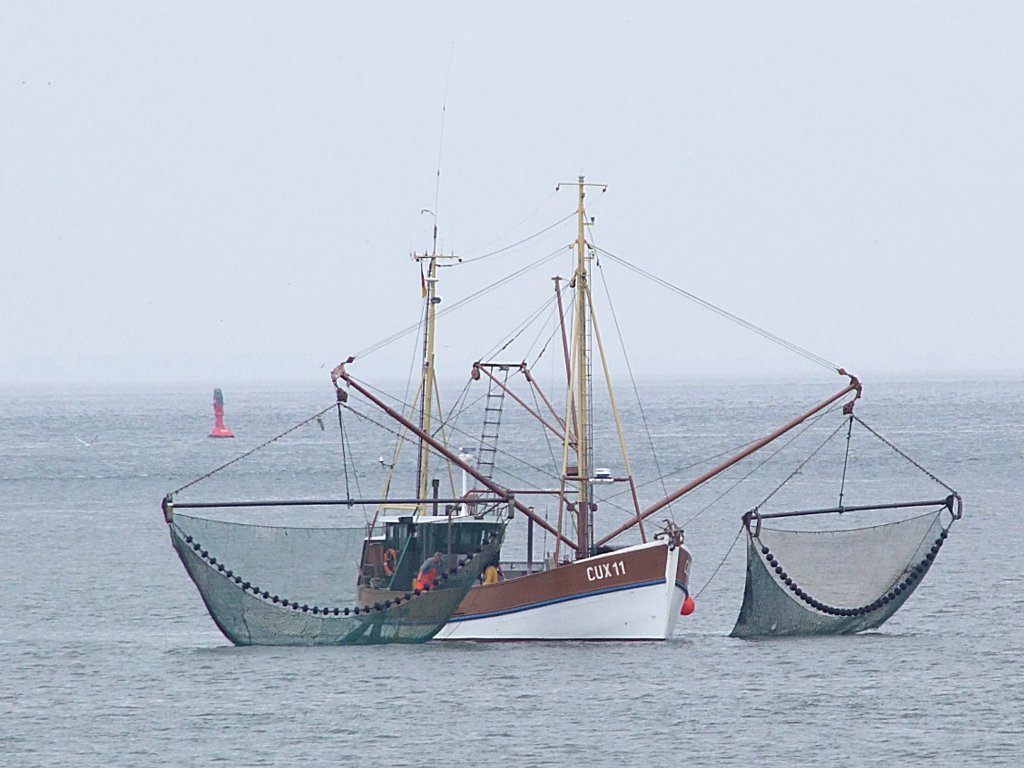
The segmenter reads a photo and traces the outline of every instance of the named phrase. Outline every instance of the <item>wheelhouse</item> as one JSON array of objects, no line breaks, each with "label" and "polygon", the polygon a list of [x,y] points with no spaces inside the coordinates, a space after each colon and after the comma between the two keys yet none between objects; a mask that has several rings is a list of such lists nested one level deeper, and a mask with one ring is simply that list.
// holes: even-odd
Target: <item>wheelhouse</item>
[{"label": "wheelhouse", "polygon": [[501,532],[503,523],[464,517],[421,517],[403,516],[396,519],[384,519],[382,535],[365,539],[359,585],[376,589],[411,590],[421,564],[436,552],[442,554],[441,572],[456,566],[460,558],[479,552],[487,538]]}]

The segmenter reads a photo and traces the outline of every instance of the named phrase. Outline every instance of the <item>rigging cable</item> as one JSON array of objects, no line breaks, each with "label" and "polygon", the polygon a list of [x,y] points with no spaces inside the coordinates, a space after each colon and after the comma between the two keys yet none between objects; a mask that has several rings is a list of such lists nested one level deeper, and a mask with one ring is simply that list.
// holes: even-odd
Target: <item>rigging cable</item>
[{"label": "rigging cable", "polygon": [[350,488],[348,469],[348,460],[346,452],[346,447],[345,432],[340,401],[337,405],[337,413],[338,417],[339,431],[342,453],[342,459],[344,478],[345,494],[345,498],[352,499]]},{"label": "rigging cable", "polygon": [[[561,245],[558,249],[545,255],[497,281],[470,294],[436,313],[436,317],[441,317],[518,278],[562,253],[564,249]],[[400,330],[353,355],[353,359],[365,357],[419,329],[420,325],[418,322]]]},{"label": "rigging cable", "polygon": [[[657,473],[662,482],[662,492],[667,496],[668,490],[664,479],[644,408],[639,393],[636,381],[620,326],[602,265],[598,259],[596,263],[602,282],[615,329],[616,329],[624,359],[640,414],[645,434],[649,444]],[[674,524],[674,512],[669,504],[668,512]]]},{"label": "rigging cable", "polygon": [[541,358],[554,335],[559,330],[557,325],[551,322],[557,312],[557,308],[555,298],[551,298],[550,303],[550,310],[543,322],[539,324],[538,331],[532,342],[527,348],[523,356],[524,362],[531,355],[541,341],[546,328],[551,327],[551,332],[547,337],[543,344],[533,363],[530,367],[533,368]]},{"label": "rigging cable", "polygon": [[[799,433],[795,435],[770,456],[753,469],[738,480],[723,494],[684,523],[684,527],[717,504],[741,482],[756,472],[773,459],[790,444],[828,413],[836,409],[829,409],[816,417],[805,427]],[[745,526],[740,525],[732,542],[706,582],[698,589],[693,599],[699,598],[701,593],[705,591],[725,564],[743,533]],[[805,464],[810,461],[839,430],[843,428],[842,421],[839,426],[833,431],[797,469],[778,486],[760,506],[767,502],[777,491],[781,487],[796,475]]]},{"label": "rigging cable", "polygon": [[[805,425],[772,453],[766,457],[721,494],[687,520],[682,527],[686,527],[691,522],[710,509],[755,473],[759,471],[818,422],[818,421],[841,406],[836,406],[826,410],[816,416]],[[781,486],[781,485],[761,502],[762,506]],[[788,482],[789,477],[782,483]]]},{"label": "rigging cable", "polygon": [[492,359],[497,354],[503,352],[521,335],[550,307],[555,303],[555,297],[549,297],[536,309],[532,311],[521,323],[512,330],[511,334],[504,343],[495,346],[484,355],[477,359],[484,360]]},{"label": "rigging cable", "polygon": [[[509,245],[481,255],[470,258],[463,258],[457,263],[462,265],[476,262],[511,250],[541,236],[576,216],[576,211],[573,212],[542,229],[524,238]],[[503,235],[491,242],[494,242],[501,239]]]},{"label": "rigging cable", "polygon": [[886,445],[939,485],[954,494],[956,494],[955,490],[937,477],[901,450],[890,441],[869,426],[855,414],[851,414],[854,419],[862,426]]},{"label": "rigging cable", "polygon": [[[344,406],[357,416],[406,442],[414,442],[413,438],[405,433],[401,433],[394,429],[367,415],[356,410],[349,403]],[[543,468],[530,463],[513,454],[496,448],[496,453],[512,460],[538,473],[554,480],[560,479],[558,475],[548,471]],[[452,423],[447,423],[453,433],[471,440],[476,440],[476,436],[471,434]],[[359,380],[355,380],[368,389],[375,390],[395,402],[401,403],[398,399]],[[507,470],[502,470],[509,476],[528,485],[526,480],[518,477]],[[483,399],[484,395],[475,402]]]},{"label": "rigging cable", "polygon": [[845,482],[847,474],[849,456],[853,422],[853,414],[851,413],[848,420],[848,426],[841,483],[838,501],[838,506],[842,507],[845,488]]},{"label": "rigging cable", "polygon": [[698,599],[705,589],[709,586],[711,582],[716,576],[727,561],[740,537],[745,529],[741,524],[736,536],[730,545],[725,555],[705,582],[693,597]]},{"label": "rigging cable", "polygon": [[720,316],[745,328],[780,346],[793,352],[816,364],[820,365],[830,370],[841,372],[841,368],[828,360],[769,331],[681,288],[604,249],[595,249],[621,265],[703,307],[712,311]]},{"label": "rigging cable", "polygon": [[170,498],[182,491],[208,478],[234,464],[248,457],[278,440],[321,417],[336,406],[333,403],[277,435],[206,473],[196,478],[168,494]]},{"label": "rigging cable", "polygon": [[[759,509],[763,506],[772,498],[804,468],[839,432],[843,425],[841,421],[817,448],[816,448],[774,489],[754,508]],[[824,411],[809,424],[808,427],[798,433],[793,439],[794,440],[826,414],[835,408]],[[792,442],[791,440],[782,447],[784,448]],[[768,458],[774,458],[777,453]]]},{"label": "rigging cable", "polygon": [[[338,419],[342,452],[342,461],[344,469],[346,498],[351,500],[353,497],[350,490],[349,475],[349,461],[348,456],[352,455],[351,444],[349,440],[348,433],[344,428],[341,404],[340,401],[337,406]],[[352,464],[352,473],[357,495],[355,498],[362,497],[361,487],[360,489],[358,470],[353,459]],[[365,506],[360,504],[364,518],[364,522],[370,526],[370,519]],[[352,504],[347,505],[351,508]]]},{"label": "rigging cable", "polygon": [[[560,328],[556,325],[552,330],[530,367],[531,371],[535,369],[537,365],[543,357],[547,349],[551,342],[559,332]],[[533,346],[536,346],[536,340],[535,342]]]},{"label": "rigging cable", "polygon": [[[556,456],[554,446],[551,439],[551,435],[547,429],[540,430],[544,436],[552,466],[557,466],[559,462]],[[531,385],[530,390],[533,400],[535,410],[539,413],[543,412],[538,397],[537,388]]]}]

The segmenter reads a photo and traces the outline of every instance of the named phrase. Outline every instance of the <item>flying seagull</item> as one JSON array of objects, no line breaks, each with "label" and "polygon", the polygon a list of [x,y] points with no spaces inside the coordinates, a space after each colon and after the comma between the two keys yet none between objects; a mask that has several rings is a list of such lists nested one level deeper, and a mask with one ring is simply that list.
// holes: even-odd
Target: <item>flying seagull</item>
[{"label": "flying seagull", "polygon": [[99,436],[98,434],[89,441],[86,441],[76,436],[76,440],[83,445],[87,447],[91,446],[98,438]]}]

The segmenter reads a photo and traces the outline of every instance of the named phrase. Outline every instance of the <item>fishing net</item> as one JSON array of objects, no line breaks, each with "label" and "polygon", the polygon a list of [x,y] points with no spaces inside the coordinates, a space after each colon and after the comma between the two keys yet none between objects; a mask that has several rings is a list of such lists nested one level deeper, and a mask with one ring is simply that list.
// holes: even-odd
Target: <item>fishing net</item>
[{"label": "fishing net", "polygon": [[878,627],[906,602],[931,566],[949,531],[943,520],[953,521],[960,512],[953,513],[954,495],[943,501],[903,503],[892,507],[908,508],[940,505],[925,513],[894,522],[864,527],[824,530],[821,518],[849,513],[850,509],[819,510],[781,514],[774,517],[815,516],[820,524],[817,530],[790,530],[773,527],[755,514],[746,516],[747,546],[746,586],[739,616],[731,634],[735,637],[848,634]]},{"label": "fishing net", "polygon": [[371,605],[357,605],[357,576],[366,528],[273,526],[194,516],[175,511],[167,516],[172,543],[219,629],[235,645],[298,645],[303,646],[425,642],[443,627],[486,566],[496,555],[502,537],[499,533],[488,539],[478,553],[466,556],[441,576],[432,589],[418,593],[396,591],[393,597]]}]

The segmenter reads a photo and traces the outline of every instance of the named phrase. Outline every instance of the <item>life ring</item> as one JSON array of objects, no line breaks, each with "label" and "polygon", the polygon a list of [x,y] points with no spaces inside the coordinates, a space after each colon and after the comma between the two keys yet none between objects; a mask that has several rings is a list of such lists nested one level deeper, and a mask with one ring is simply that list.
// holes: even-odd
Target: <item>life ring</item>
[{"label": "life ring", "polygon": [[383,559],[383,567],[386,575],[390,576],[394,574],[394,571],[397,564],[398,554],[394,548],[389,548],[384,552]]}]

